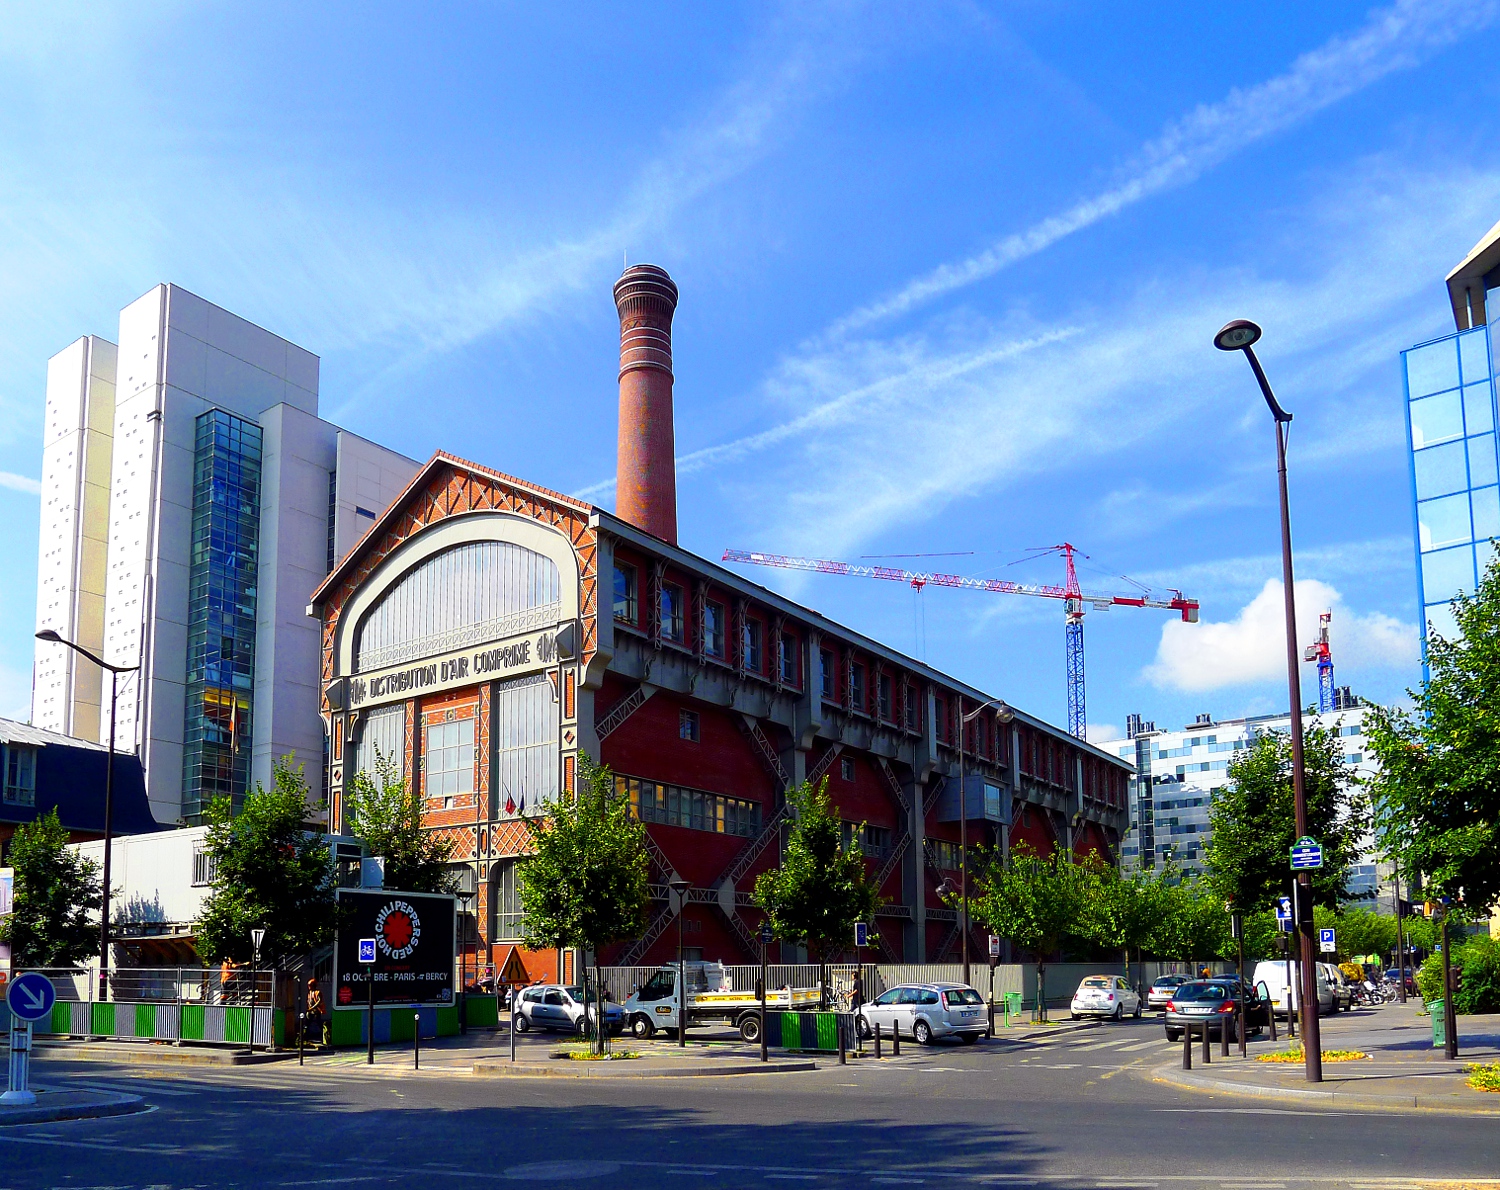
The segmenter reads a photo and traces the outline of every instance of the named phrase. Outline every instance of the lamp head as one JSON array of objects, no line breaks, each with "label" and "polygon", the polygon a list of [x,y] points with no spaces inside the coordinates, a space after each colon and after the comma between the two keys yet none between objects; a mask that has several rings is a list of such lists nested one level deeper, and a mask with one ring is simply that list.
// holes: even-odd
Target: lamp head
[{"label": "lamp head", "polygon": [[36,639],[52,643],[63,643],[63,638],[54,630],[49,628],[38,631],[35,634]]},{"label": "lamp head", "polygon": [[680,878],[669,881],[669,887],[672,891],[680,896],[686,893],[691,887],[691,882],[683,879]]},{"label": "lamp head", "polygon": [[1015,711],[1006,703],[1002,701],[997,703],[995,709],[995,718],[997,723],[1004,724],[1012,722],[1015,717]]},{"label": "lamp head", "polygon": [[1214,343],[1217,348],[1224,351],[1244,350],[1253,346],[1263,334],[1261,329],[1253,320],[1237,319],[1226,324],[1214,337]]}]

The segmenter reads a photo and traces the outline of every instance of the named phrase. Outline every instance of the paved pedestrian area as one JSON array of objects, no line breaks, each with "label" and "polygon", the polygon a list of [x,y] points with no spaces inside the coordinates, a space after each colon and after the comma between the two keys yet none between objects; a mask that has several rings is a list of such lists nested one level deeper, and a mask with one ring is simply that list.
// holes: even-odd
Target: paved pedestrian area
[{"label": "paved pedestrian area", "polygon": [[1237,1094],[1373,1106],[1437,1108],[1500,1113],[1500,1094],[1480,1092],[1467,1086],[1467,1066],[1500,1061],[1500,1015],[1458,1018],[1459,1059],[1451,1062],[1432,1042],[1431,1020],[1421,1014],[1421,1004],[1409,1001],[1320,1019],[1322,1051],[1351,1050],[1369,1054],[1367,1059],[1324,1063],[1322,1083],[1308,1083],[1303,1064],[1276,1064],[1256,1061],[1257,1054],[1290,1046],[1283,1031],[1278,1045],[1262,1042],[1251,1045],[1247,1057],[1240,1059],[1236,1045],[1225,1058],[1219,1040],[1212,1040],[1210,1062],[1203,1063],[1201,1041],[1194,1044],[1192,1073],[1181,1069],[1181,1045],[1174,1046],[1174,1059],[1153,1070],[1154,1076],[1177,1085]]}]

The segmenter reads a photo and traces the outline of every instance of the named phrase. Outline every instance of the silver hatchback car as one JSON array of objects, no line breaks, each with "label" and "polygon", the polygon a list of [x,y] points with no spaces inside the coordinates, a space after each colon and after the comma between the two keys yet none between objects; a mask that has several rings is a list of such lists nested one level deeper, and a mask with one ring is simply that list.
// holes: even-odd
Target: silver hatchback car
[{"label": "silver hatchback car", "polygon": [[872,1037],[876,1025],[887,1038],[898,1028],[903,1037],[911,1038],[925,1046],[940,1038],[957,1037],[971,1045],[988,1032],[988,1023],[984,1000],[978,991],[964,984],[936,982],[893,987],[860,1008],[856,1026],[862,1038]]},{"label": "silver hatchback car", "polygon": [[[517,1034],[535,1029],[584,1034],[584,993],[582,987],[559,985],[535,985],[521,990],[515,1002],[514,1025]],[[624,1015],[619,1005],[606,1000],[605,1021],[610,1034],[622,1033],[624,1025]],[[597,1015],[597,1003],[590,992],[587,1014],[592,1019]]]}]

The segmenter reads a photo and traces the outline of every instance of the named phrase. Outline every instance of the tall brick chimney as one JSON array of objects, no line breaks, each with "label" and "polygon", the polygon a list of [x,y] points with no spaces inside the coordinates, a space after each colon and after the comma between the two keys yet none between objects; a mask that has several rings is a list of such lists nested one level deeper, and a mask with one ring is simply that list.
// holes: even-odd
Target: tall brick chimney
[{"label": "tall brick chimney", "polygon": [[671,327],[679,290],[665,270],[655,265],[643,264],[628,267],[612,289],[620,320],[619,416],[616,513],[624,520],[675,545],[677,540]]}]

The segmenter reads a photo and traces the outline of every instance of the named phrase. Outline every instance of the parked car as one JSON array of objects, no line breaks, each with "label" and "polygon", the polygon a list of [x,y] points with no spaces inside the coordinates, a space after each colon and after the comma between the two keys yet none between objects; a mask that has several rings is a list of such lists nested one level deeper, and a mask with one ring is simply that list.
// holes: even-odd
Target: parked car
[{"label": "parked car", "polygon": [[[586,1032],[585,1019],[584,991],[581,987],[560,985],[535,985],[522,990],[518,996],[513,1020],[516,1033],[525,1033],[534,1028],[582,1035]],[[623,1032],[625,1017],[619,1005],[606,1001],[605,1022],[611,1035]],[[595,1019],[598,1006],[592,994],[587,1009],[588,1019]]]},{"label": "parked car", "polygon": [[[1287,962],[1283,960],[1263,960],[1257,962],[1252,979],[1253,985],[1259,989],[1263,986],[1278,1016],[1286,1017],[1294,996],[1300,1004],[1300,961],[1291,961],[1291,976],[1297,992],[1290,994],[1287,985]],[[1321,964],[1314,964],[1317,984],[1318,1011],[1320,1016],[1332,1014],[1334,1007],[1334,993]]]},{"label": "parked car", "polygon": [[1210,977],[1206,982],[1222,984],[1230,989],[1231,995],[1237,999],[1243,996],[1247,1025],[1251,1033],[1269,1027],[1271,1006],[1269,1001],[1262,997],[1259,989],[1247,982],[1242,983],[1237,973]]},{"label": "parked car", "polygon": [[[1409,966],[1404,969],[1405,984],[1408,995],[1415,995],[1417,991],[1413,968]],[[1390,983],[1393,987],[1397,986],[1402,974],[1397,968],[1393,967],[1385,971],[1384,976],[1386,982]]]},{"label": "parked car", "polygon": [[[1223,1032],[1227,1022],[1233,1021],[1240,992],[1237,977],[1219,977],[1206,980],[1197,980],[1181,985],[1168,1005],[1164,1022],[1168,1041],[1178,1041],[1188,1025],[1206,1021],[1210,1035]],[[1247,987],[1245,1003],[1247,1029],[1253,1034],[1269,1022],[1269,1005]]]},{"label": "parked car", "polygon": [[921,1045],[927,1045],[940,1038],[957,1037],[966,1044],[972,1044],[988,1032],[988,1020],[983,998],[978,991],[964,984],[952,983],[905,984],[891,988],[860,1008],[856,1027],[863,1038],[871,1037],[877,1024],[886,1037],[898,1028],[902,1036],[913,1038]]},{"label": "parked car", "polygon": [[1152,983],[1147,993],[1147,1009],[1154,1011],[1165,1011],[1167,1005],[1178,988],[1192,980],[1191,976],[1179,974],[1162,975]]},{"label": "parked car", "polygon": [[1326,977],[1333,995],[1333,1012],[1350,1011],[1353,1005],[1353,989],[1349,982],[1337,965],[1330,963],[1320,963],[1319,965]]},{"label": "parked car", "polygon": [[1110,975],[1094,975],[1083,978],[1073,997],[1070,1010],[1072,1019],[1088,1016],[1108,1017],[1119,1020],[1128,1015],[1138,1018],[1142,1015],[1143,1004],[1140,996],[1122,977]]}]

